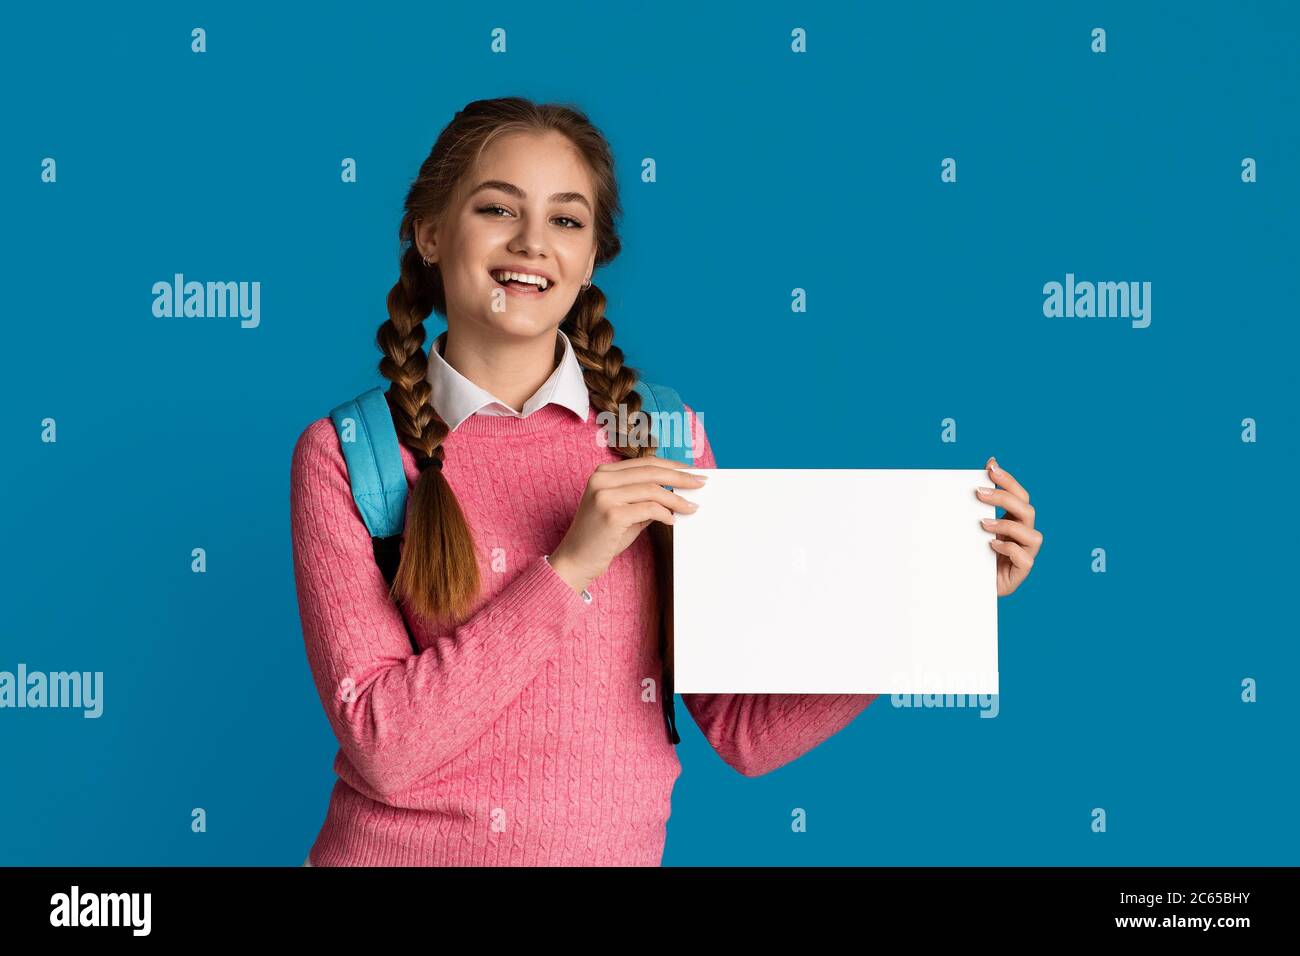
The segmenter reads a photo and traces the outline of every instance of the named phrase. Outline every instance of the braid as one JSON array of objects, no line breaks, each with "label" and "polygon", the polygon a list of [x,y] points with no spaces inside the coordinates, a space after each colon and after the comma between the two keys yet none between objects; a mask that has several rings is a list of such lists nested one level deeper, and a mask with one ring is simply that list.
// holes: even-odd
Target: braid
[{"label": "braid", "polygon": [[424,347],[426,336],[424,321],[432,310],[421,290],[420,261],[416,248],[412,244],[401,258],[399,279],[388,295],[387,304],[390,318],[380,326],[375,339],[383,355],[379,365],[380,372],[393,383],[386,394],[399,440],[417,454],[417,459],[426,460],[434,458],[449,430],[429,401],[431,387],[427,379],[428,357]]},{"label": "braid", "polygon": [[[389,319],[380,326],[375,339],[383,355],[378,370],[393,383],[385,394],[399,440],[414,452],[421,473],[412,490],[410,520],[405,532],[399,568],[391,589],[394,599],[406,599],[417,614],[434,621],[459,620],[466,616],[479,590],[480,583],[471,530],[442,469],[445,458],[443,442],[450,430],[431,404],[424,324],[436,298],[414,243],[401,256],[399,279],[387,296]],[[409,239],[410,217],[406,217],[398,234]]]},{"label": "braid", "polygon": [[[613,344],[614,328],[605,315],[606,298],[598,286],[592,284],[580,297],[567,323],[571,326],[566,331],[583,372],[591,403],[602,412],[609,413],[617,422],[619,406],[624,406],[627,421],[633,420],[635,412],[641,411],[642,398],[635,388],[639,376],[635,368],[625,365],[622,349]],[[630,436],[620,432],[615,450],[625,458],[651,457],[655,454],[654,446],[645,442],[633,443]]]}]

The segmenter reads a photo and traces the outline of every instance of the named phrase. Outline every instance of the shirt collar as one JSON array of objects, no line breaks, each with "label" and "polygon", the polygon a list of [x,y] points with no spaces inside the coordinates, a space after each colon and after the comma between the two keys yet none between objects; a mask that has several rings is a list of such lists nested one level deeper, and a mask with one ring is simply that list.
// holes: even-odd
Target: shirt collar
[{"label": "shirt collar", "polygon": [[554,371],[542,385],[526,402],[521,413],[516,411],[464,376],[446,362],[438,350],[447,335],[445,331],[436,338],[429,349],[427,379],[431,386],[430,403],[452,431],[473,414],[499,415],[524,418],[552,402],[568,408],[585,421],[589,413],[589,394],[582,370],[567,334],[557,329],[564,346],[564,353]]}]

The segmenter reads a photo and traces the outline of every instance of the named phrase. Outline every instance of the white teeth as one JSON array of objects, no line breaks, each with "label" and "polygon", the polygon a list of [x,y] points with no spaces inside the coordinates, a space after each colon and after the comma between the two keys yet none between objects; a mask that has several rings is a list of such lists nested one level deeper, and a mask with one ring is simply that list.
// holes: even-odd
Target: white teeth
[{"label": "white teeth", "polygon": [[543,291],[547,289],[549,285],[548,281],[542,276],[506,271],[492,272],[494,279],[504,282],[510,279],[514,279],[536,285]]}]

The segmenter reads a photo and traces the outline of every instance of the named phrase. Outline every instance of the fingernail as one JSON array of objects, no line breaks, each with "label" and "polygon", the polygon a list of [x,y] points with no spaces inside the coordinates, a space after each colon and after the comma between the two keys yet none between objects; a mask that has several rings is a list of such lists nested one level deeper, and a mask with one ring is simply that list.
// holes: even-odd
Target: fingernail
[{"label": "fingernail", "polygon": [[992,527],[994,523],[994,519],[981,519],[981,524],[986,527]]},{"label": "fingernail", "polygon": [[977,493],[982,496],[986,496],[992,493],[994,490],[993,488],[983,487],[977,488]]}]

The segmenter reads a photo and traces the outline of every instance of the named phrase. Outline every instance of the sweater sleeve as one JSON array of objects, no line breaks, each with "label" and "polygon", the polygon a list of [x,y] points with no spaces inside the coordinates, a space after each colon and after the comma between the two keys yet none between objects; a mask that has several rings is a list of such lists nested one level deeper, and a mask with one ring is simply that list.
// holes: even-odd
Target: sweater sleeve
[{"label": "sweater sleeve", "polygon": [[513,579],[469,619],[414,655],[400,612],[374,559],[370,535],[352,497],[345,461],[331,419],[321,418],[308,426],[297,441],[292,458],[290,492],[292,545],[297,595],[308,662],[324,709],[353,773],[346,778],[373,798],[388,801],[459,754],[485,732],[541,670],[588,607],[540,554],[520,567]]},{"label": "sweater sleeve", "polygon": [[[871,694],[681,694],[683,702],[711,746],[726,763],[745,776],[760,776],[795,760],[844,728],[879,695]],[[692,440],[696,466],[705,469],[718,467],[703,425],[687,404],[686,409],[692,428]]]}]

